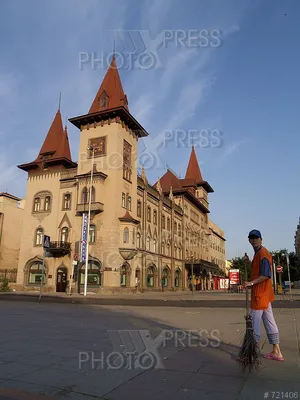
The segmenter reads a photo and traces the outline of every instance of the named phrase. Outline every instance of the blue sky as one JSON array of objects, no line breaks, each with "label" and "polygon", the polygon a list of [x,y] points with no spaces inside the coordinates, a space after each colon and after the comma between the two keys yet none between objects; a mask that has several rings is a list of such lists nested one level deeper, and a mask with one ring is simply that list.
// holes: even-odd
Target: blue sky
[{"label": "blue sky", "polygon": [[[121,79],[128,98],[130,111],[150,134],[140,145],[140,150],[154,153],[157,149],[156,164],[146,169],[148,178],[152,184],[164,173],[166,164],[179,175],[184,177],[191,149],[191,141],[187,139],[192,132],[220,132],[220,147],[204,147],[205,141],[194,141],[203,177],[216,191],[210,195],[211,219],[225,230],[227,241],[227,259],[252,251],[247,241],[247,232],[254,228],[262,230],[265,245],[271,250],[284,247],[294,251],[294,234],[300,214],[299,190],[300,106],[299,14],[300,5],[297,0],[283,2],[278,0],[193,0],[135,1],[67,0],[50,2],[2,0],[0,16],[1,49],[0,68],[0,191],[7,191],[21,197],[26,195],[26,173],[17,169],[16,165],[35,160],[57,109],[59,93],[62,92],[61,112],[64,119],[87,113],[106,71],[106,60],[112,52],[114,39],[119,57]],[[153,62],[146,67],[141,60],[125,64],[124,54],[133,51],[147,53]],[[68,128],[73,160],[78,160],[79,131],[69,123]],[[216,29],[221,40],[220,46],[214,48],[211,36],[207,42],[195,39],[204,29],[210,34]],[[104,64],[88,62],[80,65],[79,60],[88,57],[92,59],[92,51]],[[186,138],[181,144],[175,139],[181,129]],[[172,132],[172,140],[165,141],[166,132]]]}]

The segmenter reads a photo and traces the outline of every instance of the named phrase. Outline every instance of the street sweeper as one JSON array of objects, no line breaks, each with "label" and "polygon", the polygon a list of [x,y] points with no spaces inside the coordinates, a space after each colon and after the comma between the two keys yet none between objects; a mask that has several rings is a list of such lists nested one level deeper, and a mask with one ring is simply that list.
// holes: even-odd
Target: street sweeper
[{"label": "street sweeper", "polygon": [[264,354],[264,358],[277,361],[284,361],[279,344],[279,333],[277,325],[274,318],[272,307],[272,303],[275,299],[272,283],[272,256],[268,250],[262,245],[262,236],[260,230],[251,230],[248,235],[248,239],[254,250],[254,255],[251,266],[251,280],[245,283],[245,288],[251,288],[251,292],[250,315],[252,320],[253,334],[256,343],[259,344],[261,332],[261,320],[264,325],[269,343],[273,345],[273,349],[271,353]]}]

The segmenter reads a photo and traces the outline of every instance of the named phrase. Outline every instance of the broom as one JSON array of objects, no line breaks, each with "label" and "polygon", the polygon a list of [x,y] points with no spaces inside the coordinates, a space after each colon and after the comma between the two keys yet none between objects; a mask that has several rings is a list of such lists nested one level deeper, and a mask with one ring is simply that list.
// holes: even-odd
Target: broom
[{"label": "broom", "polygon": [[246,330],[241,348],[238,355],[237,361],[238,363],[244,371],[248,368],[250,373],[253,369],[258,369],[261,363],[260,360],[260,355],[259,346],[255,339],[254,334],[252,323],[252,317],[250,313],[249,302],[249,292],[246,286],[246,313],[245,317],[246,323]]}]

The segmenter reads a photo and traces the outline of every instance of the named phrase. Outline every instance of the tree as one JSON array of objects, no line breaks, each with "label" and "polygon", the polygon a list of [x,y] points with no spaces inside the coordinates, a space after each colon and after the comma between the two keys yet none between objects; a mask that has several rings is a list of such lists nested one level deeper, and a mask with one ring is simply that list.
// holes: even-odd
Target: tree
[{"label": "tree", "polygon": [[280,249],[282,250],[272,251],[271,253],[273,257],[274,263],[275,261],[275,267],[279,265],[283,267],[282,280],[284,281],[288,281],[288,272],[286,254],[290,255],[289,256],[290,270],[290,278],[292,282],[297,281],[300,279],[300,269],[299,260],[295,253],[296,252],[292,252],[288,253],[287,249]]},{"label": "tree", "polygon": [[231,269],[237,269],[240,271],[240,275],[241,281],[248,281],[250,280],[251,264],[251,263],[246,253],[245,254],[243,257],[236,257],[232,260],[232,264]]}]

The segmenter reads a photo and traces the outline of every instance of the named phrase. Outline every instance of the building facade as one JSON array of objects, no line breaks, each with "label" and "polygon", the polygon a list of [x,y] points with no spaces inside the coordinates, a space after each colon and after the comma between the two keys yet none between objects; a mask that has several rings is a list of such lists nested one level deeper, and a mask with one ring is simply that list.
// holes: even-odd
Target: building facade
[{"label": "building facade", "polygon": [[225,273],[226,271],[226,241],[224,231],[216,225],[213,221],[209,220],[209,228],[211,232],[210,238],[211,238],[210,244],[211,250],[210,248],[211,254],[211,262],[217,264],[221,270]]},{"label": "building facade", "polygon": [[[72,161],[68,139],[67,127],[63,128],[59,109],[35,161],[17,166],[28,173],[28,181],[18,269],[18,285],[24,289],[30,290],[38,288],[42,278],[48,291],[61,291],[70,290],[82,293],[86,283],[88,291],[119,290],[152,290],[185,290],[194,282],[193,288],[210,289],[212,276],[221,273],[218,264],[212,262],[211,248],[208,193],[212,193],[213,189],[202,177],[193,146],[185,179],[179,179],[170,169],[153,185],[149,184],[145,170],[138,174],[137,149],[139,139],[148,136],[147,132],[130,113],[127,98],[124,92],[114,57],[88,113],[68,120],[81,131],[77,162]],[[44,253],[43,244],[45,235],[50,237],[50,246]]]},{"label": "building facade", "polygon": [[16,273],[18,265],[21,237],[25,200],[14,196],[8,193],[0,193],[0,279],[6,278],[10,280],[14,281],[16,277]]}]

